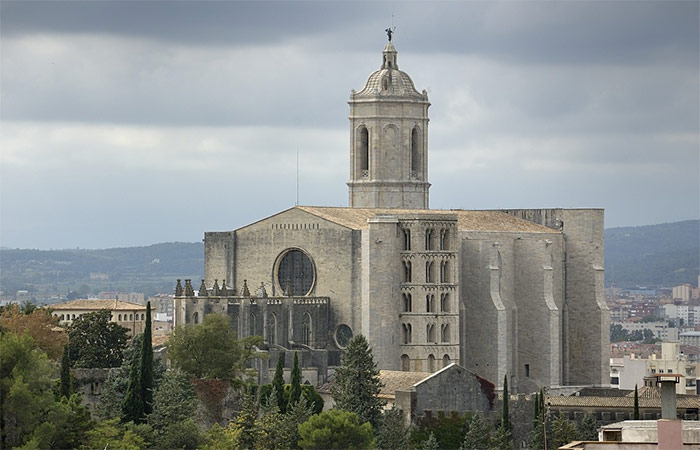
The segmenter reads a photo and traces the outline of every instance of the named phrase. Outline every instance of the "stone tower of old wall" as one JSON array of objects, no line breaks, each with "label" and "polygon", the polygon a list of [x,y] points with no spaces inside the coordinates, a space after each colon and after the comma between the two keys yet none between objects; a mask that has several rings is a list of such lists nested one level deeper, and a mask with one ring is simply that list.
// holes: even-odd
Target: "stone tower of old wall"
[{"label": "stone tower of old wall", "polygon": [[388,42],[383,51],[382,67],[369,76],[362,90],[352,93],[349,101],[350,109],[350,163],[349,202],[351,207],[381,208],[427,209],[429,205],[428,160],[428,109],[430,105],[426,92],[419,93],[408,75],[398,69],[397,52],[392,43]]}]

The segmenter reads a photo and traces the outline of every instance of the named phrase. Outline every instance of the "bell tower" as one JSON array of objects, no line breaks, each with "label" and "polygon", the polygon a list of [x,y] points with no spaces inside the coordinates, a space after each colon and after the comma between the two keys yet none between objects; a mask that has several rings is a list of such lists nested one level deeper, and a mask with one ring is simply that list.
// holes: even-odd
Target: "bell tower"
[{"label": "bell tower", "polygon": [[426,91],[419,93],[408,75],[398,69],[397,52],[391,41],[391,32],[388,41],[382,53],[382,64],[380,69],[370,74],[363,88],[358,92],[353,90],[350,97],[350,165],[349,202],[351,207],[371,208],[429,209],[428,158],[428,109],[430,105]]}]

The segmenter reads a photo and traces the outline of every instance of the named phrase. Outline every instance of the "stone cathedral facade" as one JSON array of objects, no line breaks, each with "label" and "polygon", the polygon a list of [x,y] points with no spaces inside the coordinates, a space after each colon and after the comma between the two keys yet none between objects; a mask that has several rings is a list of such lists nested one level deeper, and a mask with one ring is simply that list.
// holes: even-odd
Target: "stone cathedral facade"
[{"label": "stone cathedral facade", "polygon": [[602,209],[429,210],[428,153],[428,95],[417,91],[410,77],[399,69],[396,49],[390,41],[383,50],[381,68],[371,74],[361,90],[350,94],[350,156],[349,207],[296,206],[233,231],[205,233],[205,278],[197,289],[189,279],[176,287],[175,324],[200,322],[206,314],[227,314],[240,336],[262,335],[265,347],[275,351],[302,350],[304,366],[318,368],[320,381],[329,367],[338,363],[340,352],[355,333],[367,336],[380,370],[435,371],[454,361],[501,387],[505,375],[513,392],[531,392],[543,386],[603,385],[608,383],[609,317],[603,290],[603,213]]}]

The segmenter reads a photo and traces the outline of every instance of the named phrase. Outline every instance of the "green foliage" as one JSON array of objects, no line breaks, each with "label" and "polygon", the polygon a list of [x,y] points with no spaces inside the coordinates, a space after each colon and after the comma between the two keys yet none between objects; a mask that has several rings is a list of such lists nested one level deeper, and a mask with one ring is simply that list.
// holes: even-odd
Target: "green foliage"
[{"label": "green foliage", "polygon": [[140,378],[139,382],[140,392],[143,404],[143,411],[146,416],[152,412],[153,395],[153,391],[155,387],[154,376],[152,339],[151,308],[149,300],[146,307],[146,319],[140,357],[140,370],[139,372]]},{"label": "green foliage", "polygon": [[36,347],[34,341],[28,334],[18,335],[10,333],[0,333],[0,412],[1,416],[0,425],[0,448],[6,448],[20,446],[27,440],[34,430],[43,420],[47,411],[54,402],[53,385],[52,378],[56,372],[55,364],[50,361],[45,353]]},{"label": "green foliage", "polygon": [[274,386],[277,399],[277,405],[281,413],[286,413],[286,400],[284,394],[284,382],[283,373],[284,369],[283,366],[283,362],[284,354],[283,353],[278,356],[276,367],[275,374],[273,378],[272,385]]},{"label": "green foliage", "polygon": [[610,338],[611,342],[632,341],[636,342],[641,341],[646,344],[652,344],[660,341],[660,339],[654,337],[653,331],[649,329],[639,330],[635,330],[631,333],[627,330],[623,328],[621,324],[610,324]]},{"label": "green foliage", "polygon": [[450,414],[446,416],[443,412],[439,412],[437,416],[426,416],[418,419],[416,425],[411,434],[411,443],[413,447],[420,447],[429,437],[431,433],[435,436],[441,449],[458,449],[463,440],[463,437],[467,429],[468,416],[462,416],[454,411]]},{"label": "green foliage", "polygon": [[64,350],[65,345],[68,340],[68,335],[64,332],[55,330],[59,322],[58,318],[53,317],[49,309],[45,308],[35,309],[31,303],[25,303],[21,307],[15,304],[8,305],[1,310],[0,317],[0,329],[13,334],[20,335],[27,333],[34,339],[35,346],[46,352],[50,359],[55,360],[60,358]]},{"label": "green foliage", "polygon": [[111,313],[108,309],[84,314],[74,321],[69,330],[69,341],[68,345],[70,359],[72,367],[89,368],[104,368],[119,367],[122,362],[124,349],[127,341],[127,329],[110,321]]},{"label": "green foliage", "polygon": [[545,445],[545,435],[550,436],[551,424],[548,418],[544,403],[544,393],[542,389],[536,396],[535,401],[535,415],[533,419],[532,428],[530,435],[530,449],[543,449]]},{"label": "green foliage", "polygon": [[638,393],[638,388],[636,384],[635,383],[634,399],[633,420],[640,420],[639,402]]},{"label": "green foliage", "polygon": [[210,450],[233,449],[241,448],[239,444],[241,432],[239,428],[234,427],[232,423],[225,427],[221,427],[219,424],[215,423],[206,433],[202,438],[202,443],[199,448],[199,450]]},{"label": "green foliage", "polygon": [[298,352],[294,353],[293,365],[291,373],[289,400],[290,405],[296,404],[299,400],[301,396],[301,370],[299,364],[298,356]]},{"label": "green foliage", "polygon": [[511,450],[512,448],[511,433],[509,429],[507,429],[500,424],[495,430],[493,430],[490,436],[490,443],[489,450]]},{"label": "green foliage", "polygon": [[198,448],[203,441],[203,437],[197,425],[193,419],[189,418],[183,421],[171,423],[161,432],[151,448],[155,450],[171,450],[175,449],[190,450],[194,450]]},{"label": "green foliage", "polygon": [[393,449],[400,450],[409,449],[410,430],[404,423],[403,413],[394,406],[389,410],[385,410],[382,415],[377,430],[377,447],[382,450],[389,450]]},{"label": "green foliage", "polygon": [[335,384],[332,388],[331,392],[335,402],[335,408],[356,413],[362,421],[368,421],[374,426],[378,423],[383,407],[383,401],[378,398],[382,385],[379,379],[379,372],[366,339],[363,335],[359,334],[350,340],[343,356],[341,366],[335,370]]},{"label": "green foliage", "polygon": [[139,363],[132,363],[129,372],[129,379],[126,394],[123,401],[122,410],[122,419],[125,423],[131,421],[140,424],[145,415],[143,399],[140,396],[140,360]]},{"label": "green foliage", "polygon": [[43,449],[61,449],[76,448],[84,441],[86,433],[92,426],[89,412],[81,403],[79,394],[74,394],[69,398],[62,398],[50,405],[44,416],[43,421],[33,432],[25,446],[30,448],[35,447]]},{"label": "green foliage", "polygon": [[581,440],[590,441],[598,441],[598,429],[597,422],[594,415],[590,414],[586,414],[580,424],[578,428],[579,432],[579,436]]},{"label": "green foliage", "polygon": [[506,430],[510,430],[509,407],[509,401],[508,382],[507,375],[504,375],[503,405],[501,426],[505,428]]},{"label": "green foliage", "polygon": [[479,414],[473,414],[467,423],[466,428],[466,432],[460,448],[460,450],[481,450],[489,447],[490,439],[490,431],[488,425],[483,420]]},{"label": "green foliage", "polygon": [[324,404],[324,401],[320,394],[317,392],[313,385],[309,384],[305,384],[301,386],[302,393],[302,397],[310,407],[313,414],[318,414],[322,412]]},{"label": "green foliage", "polygon": [[575,424],[568,420],[562,415],[556,415],[551,426],[551,434],[548,435],[548,447],[556,449],[573,441],[579,440],[579,434]]},{"label": "green foliage", "polygon": [[253,347],[261,342],[261,337],[244,338],[240,341],[236,339],[237,334],[233,329],[227,317],[217,314],[210,314],[205,316],[202,324],[178,326],[170,335],[168,353],[173,365],[197,378],[212,378],[237,380],[244,371],[246,361],[252,357]]},{"label": "green foliage", "polygon": [[129,428],[128,424],[121,424],[117,418],[100,421],[93,428],[86,432],[85,438],[80,448],[82,450],[105,449],[136,450],[140,450],[148,447],[149,442],[138,433]]},{"label": "green foliage", "polygon": [[369,422],[361,423],[361,419],[354,413],[335,409],[313,416],[299,426],[299,433],[301,437],[298,445],[303,449],[366,449],[374,446],[373,428]]},{"label": "green foliage", "polygon": [[295,434],[290,434],[288,428],[285,423],[286,419],[284,414],[280,414],[278,411],[265,415],[256,422],[256,440],[254,447],[260,449],[279,449],[290,448],[295,442],[291,441],[296,437]]},{"label": "green foliage", "polygon": [[425,440],[421,446],[421,450],[439,450],[440,448],[437,438],[435,437],[434,433],[430,432],[428,439]]},{"label": "green foliage", "polygon": [[247,392],[244,398],[243,407],[236,418],[232,421],[232,428],[240,430],[238,445],[240,448],[251,449],[259,438],[260,431],[256,423],[258,415],[258,411],[257,404],[253,395],[251,392]]},{"label": "green foliage", "polygon": [[159,438],[171,424],[177,422],[181,422],[193,417],[197,406],[197,401],[192,384],[186,373],[176,369],[175,370],[167,371],[154,395],[153,406],[153,411],[148,417],[148,423],[153,429]]},{"label": "green foliage", "polygon": [[65,398],[69,398],[73,392],[73,388],[71,375],[70,370],[70,363],[69,359],[68,350],[64,349],[63,355],[61,360],[60,377],[60,385],[59,392],[60,396]]}]

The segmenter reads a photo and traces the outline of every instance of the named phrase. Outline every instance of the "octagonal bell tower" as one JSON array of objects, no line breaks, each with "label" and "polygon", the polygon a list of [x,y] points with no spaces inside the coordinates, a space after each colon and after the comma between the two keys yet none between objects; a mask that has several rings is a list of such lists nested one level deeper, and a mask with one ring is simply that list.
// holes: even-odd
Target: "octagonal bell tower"
[{"label": "octagonal bell tower", "polygon": [[408,75],[398,69],[396,50],[390,39],[383,51],[381,68],[370,75],[359,93],[353,90],[350,97],[350,164],[349,199],[351,207],[374,208],[429,209],[428,158],[428,109],[430,105],[426,91],[419,93]]}]

